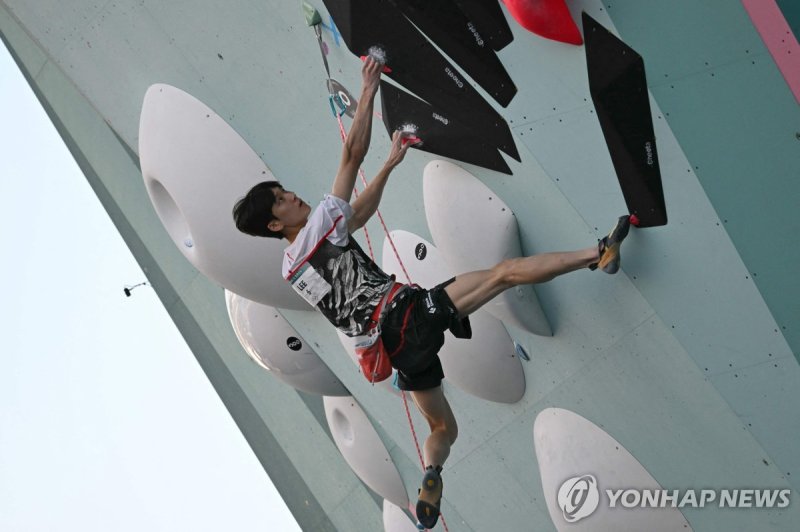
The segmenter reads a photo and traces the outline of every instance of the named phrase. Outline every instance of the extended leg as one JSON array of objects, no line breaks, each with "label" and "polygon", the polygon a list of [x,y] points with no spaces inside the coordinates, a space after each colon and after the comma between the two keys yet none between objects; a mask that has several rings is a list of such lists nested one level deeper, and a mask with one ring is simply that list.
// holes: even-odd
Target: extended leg
[{"label": "extended leg", "polygon": [[432,389],[421,391],[412,391],[411,395],[418,408],[428,422],[431,430],[429,437],[425,441],[423,447],[424,460],[426,468],[416,507],[417,520],[425,527],[429,529],[434,527],[438,519],[442,494],[443,484],[441,476],[441,469],[450,452],[450,448],[457,436],[457,425],[451,409],[443,393],[441,386]]},{"label": "extended leg", "polygon": [[457,276],[454,282],[448,285],[445,290],[462,317],[473,312],[505,290],[517,285],[543,283],[563,274],[586,267],[598,261],[599,253],[597,245],[580,251],[547,253],[505,260],[491,269],[471,272]]},{"label": "extended leg", "polygon": [[410,392],[412,398],[417,407],[426,419],[429,425],[431,432],[429,436],[424,442],[423,451],[425,466],[441,467],[449,455],[450,448],[457,438],[458,430],[456,421],[451,409],[443,393],[442,386],[427,390]]}]

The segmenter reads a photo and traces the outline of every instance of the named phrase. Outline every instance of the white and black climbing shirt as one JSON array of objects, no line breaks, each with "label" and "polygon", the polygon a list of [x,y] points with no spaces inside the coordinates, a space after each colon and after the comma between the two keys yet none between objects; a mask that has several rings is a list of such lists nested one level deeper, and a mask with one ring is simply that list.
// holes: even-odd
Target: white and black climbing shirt
[{"label": "white and black climbing shirt", "polygon": [[347,222],[353,214],[351,206],[345,201],[333,195],[326,195],[310,215],[305,227],[299,232],[294,242],[285,249],[282,270],[283,276],[304,299],[318,308],[332,324],[349,336],[365,334],[369,319],[382,298],[394,284],[394,277],[386,274],[367,256],[347,231]]}]

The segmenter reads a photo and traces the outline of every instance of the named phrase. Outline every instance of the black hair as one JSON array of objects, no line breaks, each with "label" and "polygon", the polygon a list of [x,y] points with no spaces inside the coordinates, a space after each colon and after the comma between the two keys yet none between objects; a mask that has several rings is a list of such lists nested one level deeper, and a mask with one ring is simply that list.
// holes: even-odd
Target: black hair
[{"label": "black hair", "polygon": [[272,208],[275,202],[275,197],[273,189],[282,187],[278,181],[264,181],[252,187],[248,193],[233,206],[233,217],[236,227],[242,232],[249,235],[276,238],[284,238],[283,233],[270,230],[268,226],[269,222],[277,218],[272,214]]}]

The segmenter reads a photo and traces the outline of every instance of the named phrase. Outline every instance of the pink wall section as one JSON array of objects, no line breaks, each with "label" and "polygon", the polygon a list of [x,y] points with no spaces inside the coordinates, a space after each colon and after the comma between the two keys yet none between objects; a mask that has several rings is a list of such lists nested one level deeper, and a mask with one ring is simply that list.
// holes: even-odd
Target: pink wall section
[{"label": "pink wall section", "polygon": [[800,45],[790,28],[775,0],[741,0],[744,6],[760,35],[797,100],[800,103]]}]

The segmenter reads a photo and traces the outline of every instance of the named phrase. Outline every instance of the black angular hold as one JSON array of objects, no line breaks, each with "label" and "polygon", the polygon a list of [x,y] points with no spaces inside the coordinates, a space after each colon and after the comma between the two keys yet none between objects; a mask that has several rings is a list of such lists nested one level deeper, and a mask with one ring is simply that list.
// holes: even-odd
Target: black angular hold
[{"label": "black angular hold", "polygon": [[492,48],[497,52],[502,49],[513,41],[513,35],[507,21],[499,2],[494,0],[455,0],[456,3],[469,19],[476,22],[480,33],[484,38],[488,40]]},{"label": "black angular hold", "polygon": [[497,101],[504,107],[508,105],[518,90],[488,41],[480,32],[478,22],[467,17],[453,0],[391,0],[394,5],[415,25]]},{"label": "black angular hold", "polygon": [[643,60],[639,54],[588,15],[583,12],[583,26],[590,90],[597,114],[629,211],[638,217],[640,227],[660,226],[667,224],[667,217]]},{"label": "black angular hold", "polygon": [[358,57],[370,55],[370,49],[378,48],[384,54],[387,66],[391,69],[391,73],[384,74],[438,109],[448,113],[459,121],[474,128],[491,143],[517,160],[521,160],[510,129],[503,118],[463,77],[456,67],[439,52],[389,0],[323,0],[350,51]]},{"label": "black angular hold", "polygon": [[465,162],[511,175],[511,170],[495,146],[483,138],[472,128],[462,123],[457,119],[383,80],[381,86],[382,118],[390,137],[396,130],[413,126],[416,136],[422,140],[421,144],[413,147],[420,150]]}]

